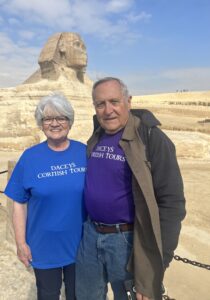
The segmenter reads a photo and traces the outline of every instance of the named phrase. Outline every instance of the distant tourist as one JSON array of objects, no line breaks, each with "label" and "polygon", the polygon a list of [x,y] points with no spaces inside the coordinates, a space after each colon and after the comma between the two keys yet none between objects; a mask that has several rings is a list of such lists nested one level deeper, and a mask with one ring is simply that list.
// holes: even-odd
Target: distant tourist
[{"label": "distant tourist", "polygon": [[35,111],[35,117],[38,125],[44,133],[47,139],[43,142],[30,148],[25,151],[17,163],[4,193],[14,201],[13,220],[17,250],[17,254],[22,263],[27,267],[31,265],[33,267],[36,279],[37,291],[37,296],[38,300],[59,300],[62,281],[63,280],[65,284],[66,300],[75,300],[75,259],[81,237],[82,230],[82,226],[84,219],[83,188],[86,169],[86,146],[78,141],[72,140],[67,137],[74,120],[74,112],[71,105],[68,101],[62,94],[54,93],[41,99]]},{"label": "distant tourist", "polygon": [[[84,226],[84,234],[79,248],[76,266],[76,296],[78,300],[106,300],[107,285],[110,281],[115,300],[128,300],[124,285],[127,280],[134,280],[137,300],[162,299],[161,285],[165,271],[173,257],[174,250],[177,246],[181,227],[181,222],[185,215],[185,203],[182,180],[177,162],[174,145],[166,135],[157,127],[159,123],[149,111],[140,110],[135,112],[136,116],[130,111],[131,103],[131,97],[124,83],[120,79],[108,77],[100,80],[93,85],[92,95],[99,126],[88,141],[88,160],[85,190],[85,202],[89,217]],[[132,292],[132,285],[129,290]]]}]

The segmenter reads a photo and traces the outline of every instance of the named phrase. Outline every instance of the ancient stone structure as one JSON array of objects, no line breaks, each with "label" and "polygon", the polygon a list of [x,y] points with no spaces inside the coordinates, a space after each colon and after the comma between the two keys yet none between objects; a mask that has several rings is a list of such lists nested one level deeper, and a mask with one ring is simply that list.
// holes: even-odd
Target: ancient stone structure
[{"label": "ancient stone structure", "polygon": [[46,43],[40,54],[38,62],[41,68],[25,81],[25,83],[33,83],[39,81],[40,79],[57,80],[62,74],[71,80],[71,76],[70,74],[74,73],[79,80],[84,83],[84,75],[87,64],[87,57],[86,48],[84,43],[79,35],[80,34],[65,32],[63,33],[57,33],[51,36]]},{"label": "ancient stone structure", "polygon": [[87,57],[86,48],[84,43],[79,35],[74,33],[63,32],[65,33],[57,33],[51,36],[41,51],[38,61],[40,68],[33,74],[22,84],[16,87],[0,89],[0,107],[1,111],[0,132],[0,150],[5,150],[10,151],[17,150],[21,151],[30,146],[41,141],[44,137],[42,133],[35,123],[34,116],[35,107],[40,98],[54,91],[62,91],[70,101],[75,111],[75,122],[70,133],[71,137],[85,142],[92,131],[92,120],[93,110],[91,96],[91,91],[92,83],[85,72],[87,64]]}]

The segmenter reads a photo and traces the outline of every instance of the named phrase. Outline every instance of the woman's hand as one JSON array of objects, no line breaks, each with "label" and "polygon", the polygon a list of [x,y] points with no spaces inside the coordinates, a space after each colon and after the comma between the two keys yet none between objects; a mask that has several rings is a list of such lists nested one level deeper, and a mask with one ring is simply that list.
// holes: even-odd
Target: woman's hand
[{"label": "woman's hand", "polygon": [[17,246],[17,255],[20,261],[27,267],[29,266],[32,260],[32,258],[31,251],[29,247],[25,242],[24,244],[18,245]]},{"label": "woman's hand", "polygon": [[136,295],[136,299],[139,300],[149,300],[149,298],[137,292]]},{"label": "woman's hand", "polygon": [[19,203],[14,201],[13,204],[13,223],[17,248],[17,255],[21,262],[22,262],[27,268],[32,260],[32,256],[31,251],[29,246],[27,245],[25,236],[26,230],[27,209],[27,203]]}]

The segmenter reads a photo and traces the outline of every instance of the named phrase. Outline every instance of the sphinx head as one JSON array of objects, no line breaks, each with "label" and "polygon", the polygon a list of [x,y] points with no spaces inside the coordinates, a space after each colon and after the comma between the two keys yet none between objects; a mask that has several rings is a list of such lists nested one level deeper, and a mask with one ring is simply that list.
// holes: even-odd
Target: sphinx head
[{"label": "sphinx head", "polygon": [[73,33],[63,32],[65,33],[58,33],[51,36],[48,40],[41,52],[39,58],[39,64],[41,69],[41,73],[43,78],[49,78],[49,74],[53,75],[54,73],[55,78],[59,76],[58,71],[58,65],[74,69],[78,73],[78,78],[81,77],[81,74],[84,74],[87,63],[87,54],[85,45],[79,34]]}]

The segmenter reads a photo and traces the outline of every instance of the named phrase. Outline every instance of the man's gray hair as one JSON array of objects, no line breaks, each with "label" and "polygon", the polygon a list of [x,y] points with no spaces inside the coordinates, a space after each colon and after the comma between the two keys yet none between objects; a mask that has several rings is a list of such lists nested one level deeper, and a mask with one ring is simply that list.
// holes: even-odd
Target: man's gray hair
[{"label": "man's gray hair", "polygon": [[123,97],[127,98],[125,99],[127,100],[130,96],[128,89],[125,83],[121,80],[115,77],[105,77],[97,81],[93,84],[92,91],[92,97],[93,101],[95,100],[94,97],[94,93],[97,86],[103,83],[111,81],[117,81],[120,86]]},{"label": "man's gray hair", "polygon": [[68,100],[62,93],[58,92],[53,92],[53,93],[47,96],[42,97],[39,102],[36,108],[35,113],[35,118],[38,126],[42,126],[42,120],[45,115],[45,108],[49,108],[56,112],[57,113],[68,118],[71,127],[74,121],[74,111],[71,104]]}]

